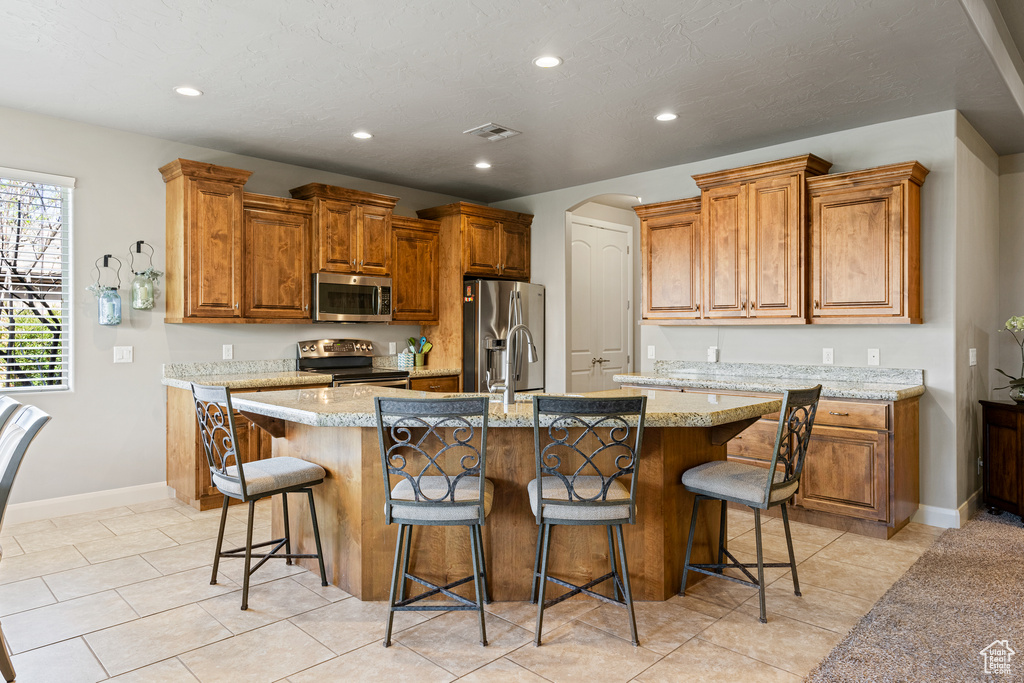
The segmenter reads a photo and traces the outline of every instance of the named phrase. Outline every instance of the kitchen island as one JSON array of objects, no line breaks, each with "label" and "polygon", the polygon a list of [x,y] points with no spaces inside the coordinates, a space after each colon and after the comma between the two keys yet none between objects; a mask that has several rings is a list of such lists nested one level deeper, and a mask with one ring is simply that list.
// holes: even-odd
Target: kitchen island
[{"label": "kitchen island", "polygon": [[[387,599],[398,525],[384,525],[384,488],[373,404],[373,396],[435,397],[439,394],[364,386],[323,389],[303,389],[233,395],[234,407],[273,437],[273,455],[299,457],[323,466],[328,475],[314,490],[329,581],[362,600]],[[681,473],[692,466],[726,458],[725,443],[766,414],[779,411],[781,400],[623,389],[587,395],[600,396],[649,396],[639,474],[636,525],[624,527],[634,597],[641,600],[666,600],[679,590],[693,498],[680,485]],[[495,485],[494,502],[484,528],[485,556],[492,596],[496,601],[529,600],[537,532],[525,487],[535,474],[532,404],[524,400],[507,409],[500,403],[491,403],[488,421],[487,476]],[[412,572],[443,583],[470,574],[469,534],[463,527],[429,527],[415,529]],[[552,532],[550,574],[580,584],[607,572],[607,537],[603,527],[580,527]],[[702,505],[693,552],[696,562],[710,562],[718,544],[718,507]],[[310,552],[313,544],[308,512],[296,495],[289,505],[292,536],[301,552]],[[275,500],[273,520],[275,537],[283,530],[281,505]]]}]

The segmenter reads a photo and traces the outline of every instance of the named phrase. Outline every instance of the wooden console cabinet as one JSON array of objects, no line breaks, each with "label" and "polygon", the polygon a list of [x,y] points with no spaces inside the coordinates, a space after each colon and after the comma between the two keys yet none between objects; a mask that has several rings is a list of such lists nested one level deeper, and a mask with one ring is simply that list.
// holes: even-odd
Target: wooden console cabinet
[{"label": "wooden console cabinet", "polygon": [[991,508],[1021,515],[1024,510],[1024,404],[982,400],[983,426],[983,451],[982,455],[983,485],[983,504]]}]

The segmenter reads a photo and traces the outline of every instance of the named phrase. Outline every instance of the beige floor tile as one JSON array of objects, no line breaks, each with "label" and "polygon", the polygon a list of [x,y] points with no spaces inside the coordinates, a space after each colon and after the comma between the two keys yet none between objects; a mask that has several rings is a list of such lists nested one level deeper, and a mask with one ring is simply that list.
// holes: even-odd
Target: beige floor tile
[{"label": "beige floor tile", "polygon": [[[530,643],[509,654],[507,658],[525,668],[555,683],[586,681],[628,681],[658,661],[661,656],[641,646],[634,648],[630,643],[601,630],[579,622],[571,622],[549,633],[545,632],[540,648]],[[594,655],[600,651],[600,658]]]},{"label": "beige floor tile", "polygon": [[113,533],[99,522],[94,522],[72,527],[19,535],[15,539],[26,553],[36,552],[52,548],[114,537]]},{"label": "beige floor tile", "polygon": [[0,540],[12,538],[18,535],[22,535],[54,530],[58,527],[49,519],[38,520],[21,523],[4,525],[0,531]]},{"label": "beige floor tile", "polygon": [[462,677],[457,680],[466,683],[547,683],[545,679],[505,658],[501,658]]},{"label": "beige floor tile", "polygon": [[[801,584],[801,596],[795,595],[791,584],[780,582],[767,587],[765,599],[769,621],[777,614],[784,616],[845,635],[872,607],[874,603],[870,601],[807,584]],[[757,596],[753,596],[744,606],[758,606]]]},{"label": "beige floor tile", "polygon": [[176,658],[171,658],[118,676],[110,680],[119,683],[197,683],[198,679]]},{"label": "beige floor tile", "polygon": [[644,683],[676,683],[683,681],[690,683],[726,683],[747,682],[768,683],[799,683],[800,677],[728,649],[722,648],[698,638],[690,641],[639,675],[635,680]]},{"label": "beige floor tile", "polygon": [[86,512],[72,515],[54,518],[50,521],[58,528],[69,528],[112,518],[134,514],[130,508],[121,506],[123,507],[118,507]]},{"label": "beige floor tile", "polygon": [[[816,545],[823,547],[845,534],[843,531],[816,526],[790,520],[790,527],[793,540]],[[762,529],[765,534],[784,537],[785,531],[781,518],[773,518],[762,525]]]},{"label": "beige floor tile", "polygon": [[120,587],[160,576],[159,572],[139,556],[134,555],[124,558],[47,575],[43,579],[58,600],[67,600]]},{"label": "beige floor tile", "polygon": [[937,540],[941,533],[936,534],[935,531],[941,532],[945,530],[918,524],[909,524],[887,541],[893,546],[921,553],[931,547],[933,543]]},{"label": "beige floor tile", "polygon": [[496,659],[529,642],[532,638],[532,633],[500,618],[485,618],[488,646],[482,646],[480,641],[478,613],[474,612],[461,611],[446,613],[394,635],[393,639],[457,676],[464,675]]},{"label": "beige floor tile", "polygon": [[[598,600],[587,597],[573,597],[545,610],[544,615],[544,631],[550,631],[603,605]],[[538,606],[527,601],[517,602],[494,602],[489,605],[485,605],[485,610],[521,627],[533,633],[536,625]]]},{"label": "beige floor tile", "polygon": [[328,586],[322,586],[319,572],[308,571],[293,574],[289,578],[315,593],[321,597],[331,602],[337,602],[337,601],[350,598],[350,594],[335,586],[328,584]]},{"label": "beige floor tile", "polygon": [[24,551],[14,538],[12,537],[0,539],[0,554],[4,557],[13,557],[23,555]]},{"label": "beige floor tile", "polygon": [[[293,617],[290,621],[338,654],[342,654],[376,641],[379,648],[384,634],[387,611],[387,602],[364,602],[353,598],[334,603],[318,609]],[[437,613],[407,612],[395,613],[393,634],[434,617]]]},{"label": "beige floor tile", "polygon": [[73,546],[64,546],[34,553],[30,553],[10,558],[4,557],[0,565],[0,584],[11,583],[87,565],[89,561]]},{"label": "beige floor tile", "polygon": [[156,510],[104,520],[100,523],[115,534],[120,535],[185,523],[191,521],[189,517],[182,514],[177,510],[172,508]]},{"label": "beige floor tile", "polygon": [[64,602],[57,603],[6,617],[3,623],[4,631],[12,651],[17,653],[58,642],[136,619],[138,615],[113,590]]},{"label": "beige floor tile", "polygon": [[[757,594],[757,589],[751,586],[742,585],[734,582],[714,577],[707,577],[698,583],[687,588],[686,596],[691,597],[731,610],[736,608],[751,596]],[[745,559],[741,557],[737,559]]]},{"label": "beige floor tile", "polygon": [[241,591],[237,590],[199,603],[202,607],[236,635],[331,604],[325,599],[288,578],[249,587],[248,610],[241,610]]},{"label": "beige floor tile", "polygon": [[7,584],[0,586],[0,617],[44,606],[55,603],[57,600],[42,578],[37,577],[23,581]]},{"label": "beige floor tile", "polygon": [[119,588],[118,592],[135,610],[141,616],[146,616],[235,591],[239,586],[220,573],[217,584],[210,584],[210,571],[205,567],[174,574],[162,576]]},{"label": "beige floor tile", "polygon": [[83,640],[79,637],[13,656],[12,661],[19,683],[93,683],[107,679],[107,674]]},{"label": "beige floor tile", "polygon": [[778,615],[770,615],[768,623],[763,624],[758,621],[758,605],[754,602],[743,606],[727,615],[701,633],[698,638],[739,653],[803,677],[828,654],[841,638],[839,634]]},{"label": "beige floor tile", "polygon": [[[775,535],[762,533],[762,547],[763,557],[766,562],[789,562],[787,545],[784,535]],[[756,543],[755,532],[752,530],[727,541],[730,552],[742,552],[756,558]],[[803,561],[821,550],[824,546],[818,544],[801,541],[794,538],[793,543],[795,556],[798,563]]]},{"label": "beige floor tile", "polygon": [[163,574],[170,574],[200,567],[211,567],[214,558],[215,546],[215,539],[207,539],[207,540],[184,544],[144,553],[140,556]]},{"label": "beige floor tile", "polygon": [[[180,524],[169,525],[160,527],[160,531],[181,545],[209,539],[216,539],[219,529],[220,520],[218,516],[199,519],[190,520]],[[229,518],[225,526],[225,533],[229,535],[244,533],[246,528],[245,523]]]},{"label": "beige floor tile", "polygon": [[[246,541],[245,527],[244,524],[237,533],[226,533],[224,543],[224,549],[237,548],[244,548]],[[253,535],[253,542],[258,543],[276,538],[272,533],[272,527],[268,524],[254,526]],[[237,522],[229,521],[229,524],[237,524]]]},{"label": "beige floor tile", "polygon": [[405,647],[396,643],[385,649],[377,642],[345,654],[289,677],[289,683],[321,683],[325,681],[387,681],[391,683],[444,683],[455,679],[453,675]]},{"label": "beige floor tile", "polygon": [[89,562],[94,564],[172,546],[176,543],[160,531],[154,529],[93,541],[75,544],[75,546]]},{"label": "beige floor tile", "polygon": [[111,675],[116,675],[137,669],[229,637],[232,634],[198,605],[187,605],[87,635],[85,640]]},{"label": "beige floor tile", "polygon": [[801,584],[813,585],[867,600],[874,604],[905,571],[880,571],[815,556],[797,567]]},{"label": "beige floor tile", "polygon": [[248,683],[273,682],[333,658],[333,653],[294,625],[286,621],[270,625],[181,655],[180,660],[204,683],[230,683],[241,681]]},{"label": "beige floor tile", "polygon": [[870,538],[853,534],[846,534],[819,552],[818,557],[883,571],[903,573],[921,556],[919,551],[895,545],[886,540]]},{"label": "beige floor tile", "polygon": [[729,509],[727,513],[727,538],[730,539],[752,530],[754,527],[754,518],[752,513],[748,511],[742,511],[733,509]]},{"label": "beige floor tile", "polygon": [[173,497],[168,497],[155,500],[139,503],[126,506],[135,513],[141,513],[164,509],[175,508],[191,508],[182,502]]},{"label": "beige floor tile", "polygon": [[686,596],[678,595],[673,598],[678,601],[680,605],[688,609],[717,619],[723,616],[735,608],[727,607],[700,599],[687,594]]},{"label": "beige floor tile", "polygon": [[[271,499],[266,498],[256,502],[254,518],[256,525],[265,524],[270,524],[272,513],[272,504]],[[248,504],[230,505],[228,513],[230,517],[244,521],[248,519]],[[298,499],[298,496],[294,496],[289,500]]]},{"label": "beige floor tile", "polygon": [[[647,649],[663,655],[667,654],[715,622],[715,618],[687,609],[678,595],[665,602],[634,602],[634,608],[639,642]],[[631,642],[627,610],[621,607],[606,604],[581,616],[578,620],[591,625]]]},{"label": "beige floor tile", "polygon": [[[250,576],[250,586],[254,586],[308,571],[298,564],[287,565],[284,559],[271,559]],[[219,567],[219,572],[230,578],[241,587],[244,575],[244,559],[238,558],[222,558]],[[259,560],[252,560],[252,566],[256,564]]]}]

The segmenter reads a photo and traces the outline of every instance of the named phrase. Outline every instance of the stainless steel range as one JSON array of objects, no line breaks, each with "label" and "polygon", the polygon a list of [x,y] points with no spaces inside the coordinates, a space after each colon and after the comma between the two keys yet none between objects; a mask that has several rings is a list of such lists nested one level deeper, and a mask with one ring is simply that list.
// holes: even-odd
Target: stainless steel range
[{"label": "stainless steel range", "polygon": [[361,385],[370,385],[409,389],[409,372],[405,370],[372,367],[373,345],[371,341],[350,339],[321,339],[297,342],[298,354],[297,369],[332,375],[332,386]]}]

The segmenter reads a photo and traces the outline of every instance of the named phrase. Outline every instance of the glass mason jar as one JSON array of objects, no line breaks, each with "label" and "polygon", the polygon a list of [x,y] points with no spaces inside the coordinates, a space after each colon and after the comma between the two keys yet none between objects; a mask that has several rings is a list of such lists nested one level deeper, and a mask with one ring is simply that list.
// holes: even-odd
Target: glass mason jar
[{"label": "glass mason jar", "polygon": [[116,289],[110,288],[104,289],[98,298],[98,316],[99,324],[104,325],[118,325],[121,321],[121,299]]},{"label": "glass mason jar", "polygon": [[130,288],[130,303],[132,309],[141,310],[146,310],[154,308],[154,286],[152,280],[145,276],[137,273],[131,283]]}]

